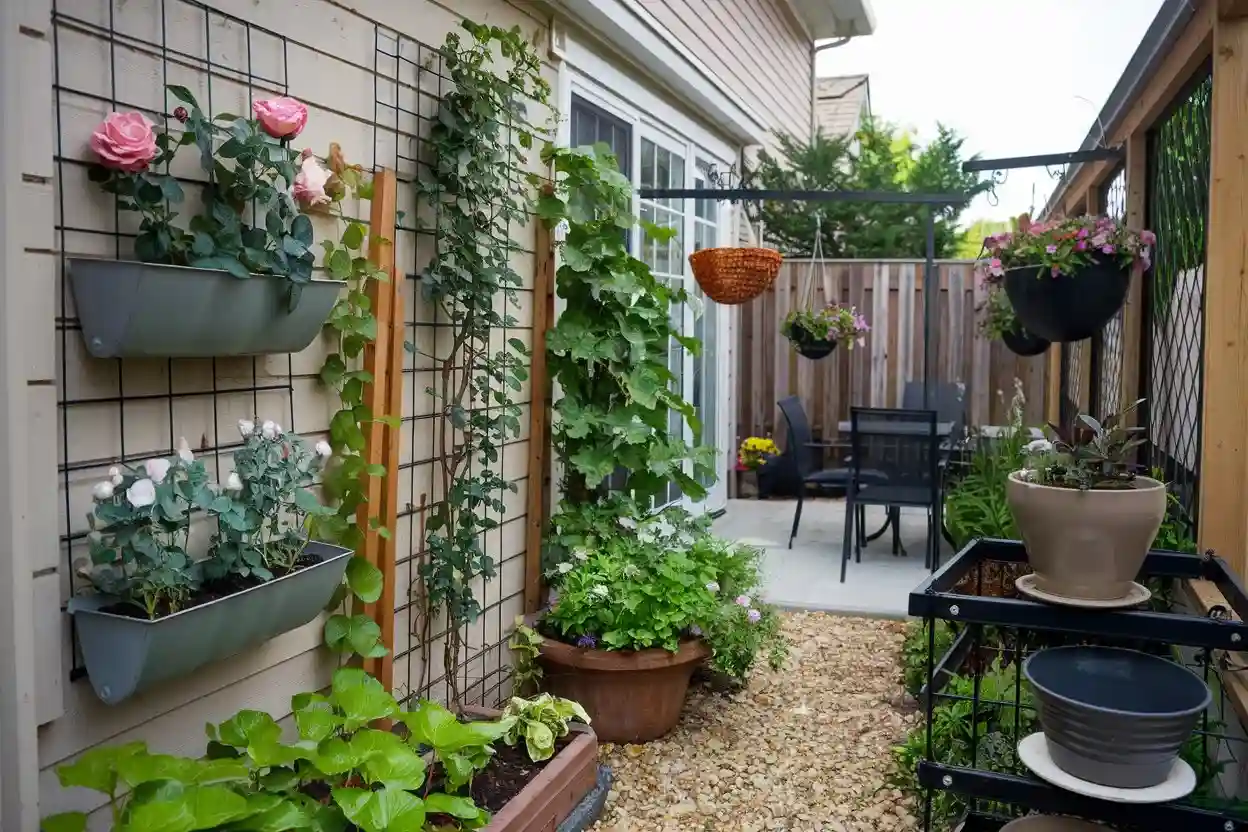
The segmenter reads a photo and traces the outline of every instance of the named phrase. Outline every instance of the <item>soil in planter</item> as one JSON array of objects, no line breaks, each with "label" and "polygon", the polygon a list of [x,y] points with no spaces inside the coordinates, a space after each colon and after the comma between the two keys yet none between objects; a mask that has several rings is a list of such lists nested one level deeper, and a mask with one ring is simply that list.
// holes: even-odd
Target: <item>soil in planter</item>
[{"label": "soil in planter", "polygon": [[[193,595],[179,611],[213,602],[269,582],[254,576],[229,575],[224,578],[204,583],[198,592]],[[144,620],[148,619],[146,611],[130,604],[120,603],[100,608],[102,612]],[[274,580],[318,564],[323,561],[316,555],[304,552],[296,561],[292,569],[282,575],[275,575]],[[172,613],[166,606],[158,609],[155,621]]]},{"label": "soil in planter", "polygon": [[[556,758],[575,736],[571,734],[556,741],[555,754],[545,761],[535,762],[531,761],[524,743],[520,742],[513,746],[508,746],[500,742],[494,746],[495,753],[488,765],[472,779],[469,795],[475,804],[493,814],[501,810],[525,788],[549,764]],[[440,823],[454,826],[454,818],[433,814],[428,817],[435,826]],[[437,784],[443,779],[439,766],[435,765],[429,771],[430,782]]]}]

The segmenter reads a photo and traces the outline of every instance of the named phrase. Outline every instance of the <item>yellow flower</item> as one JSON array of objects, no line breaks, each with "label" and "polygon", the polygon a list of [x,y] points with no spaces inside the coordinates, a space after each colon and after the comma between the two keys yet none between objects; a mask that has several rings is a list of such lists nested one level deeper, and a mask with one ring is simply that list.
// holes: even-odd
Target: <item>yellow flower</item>
[{"label": "yellow flower", "polygon": [[771,438],[750,437],[743,441],[739,449],[738,460],[741,466],[747,469],[756,469],[764,464],[767,456],[779,455],[779,449]]}]

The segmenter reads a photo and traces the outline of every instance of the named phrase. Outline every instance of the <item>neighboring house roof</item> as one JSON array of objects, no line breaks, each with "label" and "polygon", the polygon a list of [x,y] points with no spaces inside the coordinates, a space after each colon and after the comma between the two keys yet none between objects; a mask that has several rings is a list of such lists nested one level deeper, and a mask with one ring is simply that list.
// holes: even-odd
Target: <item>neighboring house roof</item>
[{"label": "neighboring house roof", "polygon": [[815,93],[815,124],[825,135],[835,137],[851,136],[856,133],[864,116],[870,116],[869,76],[863,74],[847,76],[817,78]]}]

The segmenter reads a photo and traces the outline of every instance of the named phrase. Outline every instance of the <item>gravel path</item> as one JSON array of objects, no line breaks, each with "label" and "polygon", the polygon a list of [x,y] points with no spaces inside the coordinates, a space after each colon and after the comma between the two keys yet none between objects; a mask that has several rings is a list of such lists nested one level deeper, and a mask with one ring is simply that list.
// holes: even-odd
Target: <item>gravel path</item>
[{"label": "gravel path", "polygon": [[726,697],[700,688],[692,693],[680,725],[669,737],[646,745],[603,746],[603,760],[613,768],[616,778],[603,817],[594,828],[600,832],[869,832],[918,829],[899,792],[886,785],[892,766],[890,748],[901,739],[918,715],[899,710],[899,654],[904,625],[899,622],[840,617],[819,613],[794,613],[785,615],[785,633],[793,650],[786,667],[776,674],[765,668],[756,672],[747,690]]}]

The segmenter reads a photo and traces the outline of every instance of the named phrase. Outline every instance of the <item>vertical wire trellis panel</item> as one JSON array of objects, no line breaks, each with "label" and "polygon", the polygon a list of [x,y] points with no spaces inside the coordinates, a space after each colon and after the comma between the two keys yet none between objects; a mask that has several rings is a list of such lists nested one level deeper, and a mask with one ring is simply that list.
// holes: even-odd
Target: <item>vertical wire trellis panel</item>
[{"label": "vertical wire trellis panel", "polygon": [[[110,466],[171,455],[180,438],[185,438],[219,482],[230,468],[229,455],[242,444],[235,427],[237,420],[259,417],[280,421],[289,431],[324,428],[297,417],[296,389],[315,384],[316,372],[295,364],[293,355],[219,359],[94,359],[87,353],[64,264],[72,256],[131,259],[139,221],[134,213],[123,213],[87,179],[91,159],[85,141],[94,125],[112,111],[137,111],[165,129],[174,121],[167,104],[166,84],[179,84],[191,90],[209,112],[248,112],[250,99],[289,93],[288,57],[292,43],[283,35],[193,0],[161,0],[139,8],[115,1],[96,8],[60,0],[52,5],[56,188],[56,231],[61,268],[57,307],[60,544],[66,561],[63,598],[85,587],[76,564],[89,559],[88,528],[92,484],[106,477]],[[185,190],[193,194],[209,184],[203,171],[178,166],[171,170]],[[85,675],[70,624],[71,680]]]},{"label": "vertical wire trellis panel", "polygon": [[1209,196],[1212,72],[1207,67],[1176,100],[1169,113],[1156,124],[1148,135],[1148,226],[1159,238],[1153,265],[1145,281],[1142,335],[1141,384],[1147,439],[1143,461],[1171,482],[1189,523],[1195,526],[1198,497],[1201,438],[1204,334],[1204,287]]},{"label": "vertical wire trellis panel", "polygon": [[[420,276],[444,244],[438,232],[445,207],[440,198],[418,199],[417,182],[432,183],[437,161],[429,144],[430,130],[438,122],[441,102],[454,90],[443,51],[381,26],[375,40],[375,99],[379,126],[376,147],[378,162],[395,168],[400,183],[395,267],[404,278],[406,343],[397,530],[394,679],[397,696],[445,700],[453,686],[464,704],[494,706],[510,697],[508,634],[515,619],[524,612],[525,571],[526,547],[527,435],[503,443],[492,467],[517,488],[498,495],[506,510],[489,512],[498,525],[483,534],[482,547],[493,562],[493,574],[471,580],[482,612],[461,631],[464,646],[454,666],[447,667],[443,650],[450,630],[442,611],[429,611],[421,569],[429,560],[425,529],[433,507],[445,497],[440,467],[445,459],[439,432],[457,433],[448,404],[435,392],[445,369],[457,380],[482,367],[466,367],[463,349],[455,346],[454,310],[440,309],[423,295]],[[491,350],[514,338],[531,348],[535,335],[532,328],[534,252],[528,243],[512,251],[512,263],[525,282],[517,291],[521,308],[510,310],[516,324],[495,329]],[[531,387],[524,385],[522,391],[499,390],[523,408],[520,425],[527,425]],[[471,412],[500,411],[491,382],[491,402],[471,402]],[[499,245],[515,245],[521,230],[508,223]],[[515,126],[509,119],[499,124],[503,135],[514,138]],[[528,224],[524,239],[531,240],[533,223]]]},{"label": "vertical wire trellis panel", "polygon": [[[1089,387],[1089,412],[1097,418],[1104,418],[1117,412],[1124,403],[1120,402],[1121,395],[1123,356],[1123,324],[1125,308],[1120,309],[1098,334],[1090,340],[1091,356],[1091,375]],[[1101,213],[1121,223],[1126,219],[1126,169],[1122,165],[1102,186],[1099,202]]]}]

